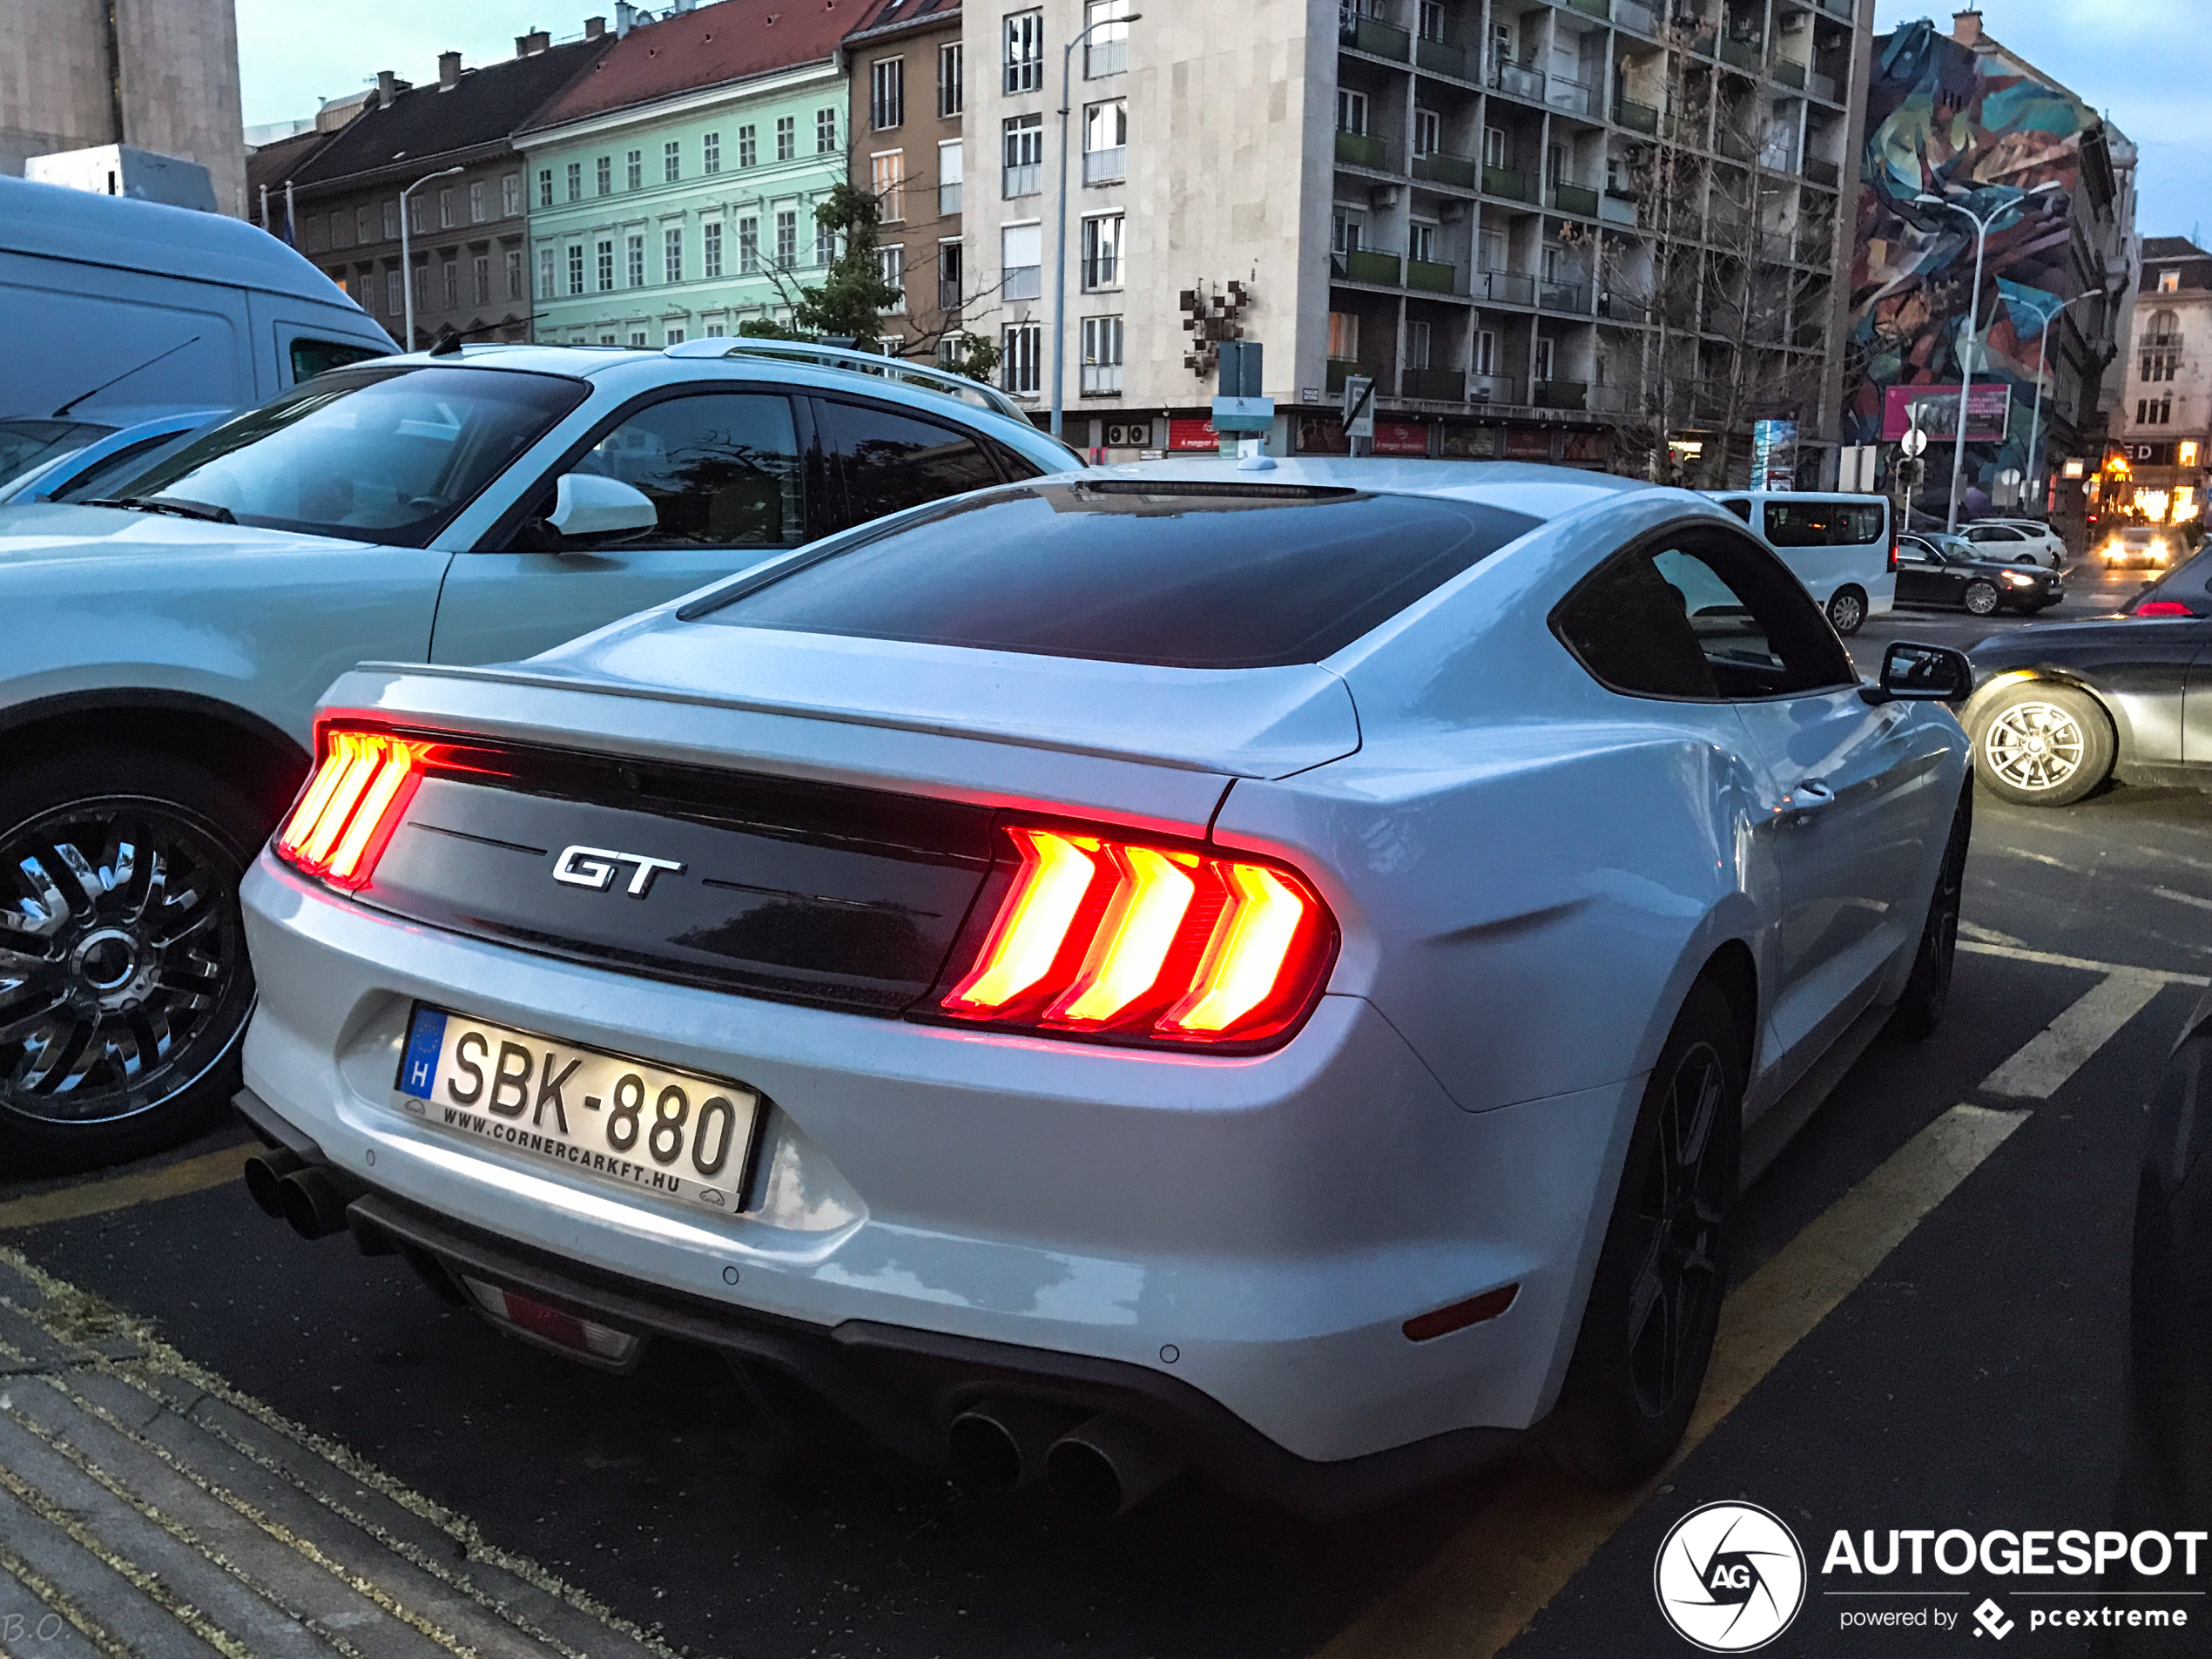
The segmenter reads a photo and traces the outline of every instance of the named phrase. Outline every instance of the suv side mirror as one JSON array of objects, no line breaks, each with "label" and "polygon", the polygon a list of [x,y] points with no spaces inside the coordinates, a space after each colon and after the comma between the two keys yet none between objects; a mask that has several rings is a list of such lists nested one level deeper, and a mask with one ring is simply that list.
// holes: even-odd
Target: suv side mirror
[{"label": "suv side mirror", "polygon": [[597,474],[571,473],[557,480],[555,505],[543,522],[560,535],[564,544],[576,545],[589,540],[652,529],[658,523],[657,508],[649,497],[629,483]]},{"label": "suv side mirror", "polygon": [[1861,695],[1867,702],[1878,705],[1896,701],[1960,701],[1971,694],[1974,678],[1969,658],[1959,651],[1938,645],[1900,641],[1887,646],[1878,684],[1861,688]]}]

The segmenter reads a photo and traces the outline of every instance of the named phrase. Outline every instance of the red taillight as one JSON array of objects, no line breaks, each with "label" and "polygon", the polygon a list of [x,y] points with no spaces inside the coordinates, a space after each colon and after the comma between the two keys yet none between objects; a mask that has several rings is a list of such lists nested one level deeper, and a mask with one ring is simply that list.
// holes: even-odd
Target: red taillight
[{"label": "red taillight", "polygon": [[341,888],[358,890],[369,883],[377,860],[401,818],[419,781],[428,744],[406,740],[381,732],[330,727],[324,732],[324,757],[295,807],[275,837],[275,851],[298,867]]},{"label": "red taillight", "polygon": [[1890,573],[1896,574],[1899,564],[1899,544],[1893,539],[1889,550],[1887,567]]},{"label": "red taillight", "polygon": [[998,897],[981,941],[963,943],[964,971],[937,1007],[952,1018],[1049,1033],[1170,1045],[1258,1045],[1285,1035],[1309,1013],[1319,995],[1338,943],[1334,917],[1305,879],[1283,866],[1136,842],[1069,827],[1028,825],[1005,831],[1012,853],[991,887]]},{"label": "red taillight", "polygon": [[2138,605],[2133,614],[2141,617],[2187,617],[2195,615],[2186,604],[2171,600],[2151,600]]}]

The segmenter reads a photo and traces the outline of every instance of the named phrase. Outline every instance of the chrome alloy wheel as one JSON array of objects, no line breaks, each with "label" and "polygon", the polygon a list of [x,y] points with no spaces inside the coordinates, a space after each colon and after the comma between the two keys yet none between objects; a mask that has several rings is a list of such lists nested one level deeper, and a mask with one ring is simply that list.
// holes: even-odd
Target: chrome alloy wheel
[{"label": "chrome alloy wheel", "polygon": [[1710,1043],[1699,1041],[1682,1054],[1659,1114],[1658,1138],[1635,1213],[1643,1238],[1629,1305],[1629,1367],[1640,1409],[1649,1417],[1662,1417],[1701,1375],[1704,1355],[1699,1332],[1709,1332],[1724,1288],[1722,1234],[1737,1174],[1735,1159],[1723,1155],[1731,1140],[1720,1117],[1730,1105],[1723,1062]]},{"label": "chrome alloy wheel", "polygon": [[170,802],[143,799],[107,799],[61,806],[0,836],[0,1109],[51,1123],[86,1124],[129,1117],[177,1096],[223,1058],[241,1033],[253,995],[237,899],[239,864],[212,829]]},{"label": "chrome alloy wheel", "polygon": [[2010,705],[1993,717],[1982,739],[1985,762],[1993,775],[2013,787],[2026,792],[2045,792],[2063,787],[2079,773],[2087,749],[2087,738],[2076,718],[2066,709],[2048,701],[2028,699]]}]

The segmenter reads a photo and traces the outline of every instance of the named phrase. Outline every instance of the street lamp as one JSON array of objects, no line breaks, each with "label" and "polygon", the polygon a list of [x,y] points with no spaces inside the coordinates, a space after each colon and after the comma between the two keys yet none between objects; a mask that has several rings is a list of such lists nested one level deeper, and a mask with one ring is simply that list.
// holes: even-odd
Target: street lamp
[{"label": "street lamp", "polygon": [[1062,98],[1059,109],[1059,176],[1055,233],[1056,237],[1050,432],[1056,438],[1062,436],[1063,415],[1069,138],[1073,52],[1096,30],[1141,21],[1142,12],[1099,19],[1085,26],[1063,48]]},{"label": "street lamp", "polygon": [[403,349],[411,352],[415,349],[414,286],[409,238],[409,199],[415,191],[437,179],[462,173],[465,170],[460,165],[455,165],[425,176],[402,190],[400,204],[403,314],[405,337]]},{"label": "street lamp", "polygon": [[1937,207],[1959,213],[1977,226],[1976,253],[1966,342],[1960,353],[1962,381],[1959,408],[1955,423],[1953,462],[1946,529],[1957,532],[1973,374],[1973,354],[1979,338],[1979,301],[1987,236],[1998,219],[2016,209],[2029,197],[2048,193],[2060,188],[2056,181],[2045,181],[2013,200],[2003,203],[1986,216],[1975,214],[1970,208],[1925,192],[1912,199],[1918,205]]},{"label": "street lamp", "polygon": [[2042,462],[2040,447],[2040,421],[2047,372],[2050,327],[2067,308],[2090,300],[2107,297],[2103,288],[2089,291],[2047,309],[2017,300],[2040,318],[2039,355],[2035,396],[2028,454],[2028,479],[2032,500],[2042,501]]}]

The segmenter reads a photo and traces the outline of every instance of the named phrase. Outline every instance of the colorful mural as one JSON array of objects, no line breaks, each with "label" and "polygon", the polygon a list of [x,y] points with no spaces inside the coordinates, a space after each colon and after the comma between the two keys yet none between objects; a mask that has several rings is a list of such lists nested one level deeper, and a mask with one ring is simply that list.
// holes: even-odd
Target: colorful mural
[{"label": "colorful mural", "polygon": [[[2041,338],[2047,317],[2082,290],[2073,245],[2076,216],[2088,219],[2087,245],[2101,254],[2111,234],[2114,186],[2102,119],[2072,93],[1988,38],[1969,48],[1920,20],[1877,41],[1866,121],[1847,342],[1843,442],[1878,442],[1892,387],[1958,386],[1979,233],[1961,212],[1914,199],[1930,194],[1990,221],[1979,303],[1979,342],[1973,357],[1979,408],[1984,381],[2009,386],[2014,403],[2002,443],[1968,443],[1966,512],[1987,510],[1996,477],[2008,468],[2026,471]],[[1932,464],[1921,503],[1940,509],[1947,496],[1949,467]],[[2048,435],[2054,417],[2047,401],[2041,425]]]}]

